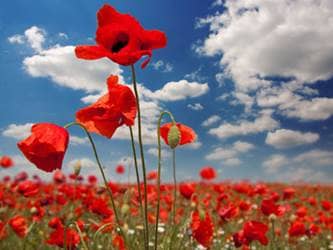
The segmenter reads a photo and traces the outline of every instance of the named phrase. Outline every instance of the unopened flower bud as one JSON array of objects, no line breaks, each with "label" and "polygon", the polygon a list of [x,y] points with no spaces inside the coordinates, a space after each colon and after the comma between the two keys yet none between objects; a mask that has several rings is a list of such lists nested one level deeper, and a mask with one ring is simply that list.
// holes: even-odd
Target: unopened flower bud
[{"label": "unopened flower bud", "polygon": [[179,144],[181,137],[180,139],[181,135],[179,129],[176,125],[177,124],[173,124],[170,129],[168,135],[168,143],[169,145],[172,149],[177,148],[175,147]]},{"label": "unopened flower bud", "polygon": [[75,163],[74,168],[74,174],[77,176],[80,174],[81,168],[82,165],[80,160],[79,160]]}]

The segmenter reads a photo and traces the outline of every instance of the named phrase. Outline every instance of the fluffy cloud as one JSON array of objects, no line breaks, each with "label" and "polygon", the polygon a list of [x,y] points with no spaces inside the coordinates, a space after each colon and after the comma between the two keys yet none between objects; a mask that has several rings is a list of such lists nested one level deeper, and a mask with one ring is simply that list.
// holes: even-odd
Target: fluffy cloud
[{"label": "fluffy cloud", "polygon": [[333,44],[329,41],[333,40],[333,24],[329,21],[333,13],[333,3],[329,0],[318,0],[305,2],[301,0],[290,1],[286,0],[277,1],[245,0],[228,0],[224,2],[225,11],[198,21],[198,27],[209,24],[210,34],[204,41],[202,47],[197,48],[197,51],[208,56],[222,55],[220,63],[225,69],[225,73],[235,80],[237,88],[243,90],[255,89],[269,83],[262,78],[268,76],[275,76],[292,77],[303,82],[313,82],[330,78],[333,74],[332,62],[333,58],[332,52]]},{"label": "fluffy cloud", "polygon": [[192,104],[188,104],[187,107],[193,110],[198,111],[202,110],[205,108],[199,103],[196,103]]},{"label": "fluffy cloud", "polygon": [[293,147],[306,144],[310,144],[315,142],[320,139],[319,138],[319,134],[315,133],[308,132],[304,133],[297,131],[285,129],[278,129],[277,131],[271,132],[268,133],[265,142],[268,144],[280,149]]},{"label": "fluffy cloud", "polygon": [[294,160],[297,164],[298,163],[315,166],[333,166],[333,151],[320,150],[316,149],[315,150],[311,150],[300,154],[295,157]]},{"label": "fluffy cloud", "polygon": [[[111,74],[122,76],[122,71],[118,64],[113,63],[109,60],[105,59],[90,61],[84,60],[80,60],[75,57],[74,51],[75,47],[73,46],[56,46],[49,49],[44,50],[37,54],[30,57],[26,57],[23,62],[24,68],[28,74],[34,77],[50,77],[53,82],[61,86],[68,87],[73,89],[84,90],[88,92],[103,91],[106,87],[105,79]],[[123,82],[122,77],[119,81]]]},{"label": "fluffy cloud", "polygon": [[228,123],[221,124],[219,127],[209,129],[209,134],[216,136],[219,138],[223,139],[235,136],[242,135],[252,134],[272,130],[278,127],[279,127],[279,122],[275,120],[271,117],[271,112],[266,110],[267,111],[262,111],[259,117],[258,117],[253,121],[251,121],[243,120],[234,124]]},{"label": "fluffy cloud", "polygon": [[24,35],[31,47],[33,49],[37,52],[41,52],[43,49],[43,44],[45,41],[45,36],[46,32],[42,29],[36,26],[33,26],[31,27],[25,31]]},{"label": "fluffy cloud", "polygon": [[262,165],[265,171],[266,172],[270,174],[276,173],[284,166],[288,163],[288,159],[283,155],[279,154],[276,154],[271,156],[262,163]]},{"label": "fluffy cloud", "polygon": [[223,160],[224,165],[229,166],[233,166],[240,165],[241,161],[237,158],[240,154],[245,153],[253,149],[254,145],[250,143],[241,141],[236,141],[232,146],[228,148],[224,148],[220,147],[216,148],[210,153],[204,157],[208,160],[211,160],[216,161]]},{"label": "fluffy cloud", "polygon": [[71,145],[84,145],[88,143],[89,143],[89,141],[87,137],[82,138],[82,137],[75,136],[71,135],[70,137],[70,141]]},{"label": "fluffy cloud", "polygon": [[34,124],[32,123],[28,123],[24,124],[11,124],[6,128],[3,130],[2,135],[8,137],[15,138],[13,139],[21,140],[29,136],[30,134],[31,126]]},{"label": "fluffy cloud", "polygon": [[217,115],[213,115],[211,116],[203,122],[202,123],[201,125],[204,127],[208,127],[212,125],[221,120],[221,119],[222,118]]},{"label": "fluffy cloud", "polygon": [[174,81],[166,83],[162,88],[153,92],[150,92],[148,96],[151,98],[156,99],[162,101],[175,101],[182,100],[193,97],[197,97],[207,93],[209,90],[208,83],[190,82],[184,79],[179,81]]}]

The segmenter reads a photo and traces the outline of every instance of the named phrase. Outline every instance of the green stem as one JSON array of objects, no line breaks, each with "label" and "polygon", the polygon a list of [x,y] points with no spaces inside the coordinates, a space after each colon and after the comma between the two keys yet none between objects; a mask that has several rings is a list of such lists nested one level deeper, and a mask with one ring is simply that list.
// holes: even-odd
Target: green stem
[{"label": "green stem", "polygon": [[102,176],[104,183],[106,189],[110,197],[112,206],[118,227],[125,241],[126,245],[128,245],[126,236],[123,230],[122,229],[118,213],[116,207],[114,199],[113,194],[108,184],[102,165],[99,158],[95,144],[89,132],[84,125],[77,122],[72,122],[65,125],[64,128],[67,128],[71,126],[76,125],[82,128],[85,132],[91,144],[94,154],[96,161]]},{"label": "green stem", "polygon": [[136,102],[138,114],[138,135],[140,150],[143,177],[144,185],[144,206],[145,224],[146,240],[145,245],[145,249],[148,250],[149,248],[149,243],[148,212],[148,204],[147,189],[147,185],[146,170],[144,154],[142,138],[141,117],[140,104],[139,100],[139,96],[137,88],[136,77],[134,65],[131,65],[132,77],[134,92],[135,92]]},{"label": "green stem", "polygon": [[162,111],[158,120],[157,132],[158,150],[158,166],[157,185],[157,206],[156,213],[155,232],[155,241],[154,248],[155,250],[157,249],[158,237],[158,223],[159,219],[160,201],[160,185],[161,165],[161,148],[160,129],[161,123],[163,116],[163,115],[168,114],[171,119],[174,124],[175,124],[175,120],[173,116],[170,112],[166,111]]},{"label": "green stem", "polygon": [[176,224],[176,209],[177,193],[177,187],[176,174],[176,170],[175,149],[176,148],[172,149],[173,163],[173,176],[174,188],[173,197],[174,195],[173,207],[172,218],[173,216],[172,220],[174,225]]},{"label": "green stem", "polygon": [[[134,162],[136,174],[137,184],[138,194],[139,196],[140,212],[143,219],[145,218],[143,208],[142,202],[141,183],[140,179],[138,166],[137,159],[135,144],[134,139],[133,131],[132,127],[129,127],[130,131],[131,140],[131,144],[133,153]],[[144,242],[147,242],[146,233],[145,229],[144,232]]]}]

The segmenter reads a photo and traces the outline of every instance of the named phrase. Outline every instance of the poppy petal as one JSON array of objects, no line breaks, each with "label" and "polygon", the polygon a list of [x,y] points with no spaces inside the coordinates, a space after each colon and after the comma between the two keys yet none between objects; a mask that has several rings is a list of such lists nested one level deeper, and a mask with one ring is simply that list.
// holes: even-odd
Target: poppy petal
[{"label": "poppy petal", "polygon": [[99,46],[94,46],[85,45],[81,46],[77,46],[75,49],[75,53],[78,58],[90,60],[100,59],[101,58],[107,56],[108,53],[107,52],[103,47]]}]

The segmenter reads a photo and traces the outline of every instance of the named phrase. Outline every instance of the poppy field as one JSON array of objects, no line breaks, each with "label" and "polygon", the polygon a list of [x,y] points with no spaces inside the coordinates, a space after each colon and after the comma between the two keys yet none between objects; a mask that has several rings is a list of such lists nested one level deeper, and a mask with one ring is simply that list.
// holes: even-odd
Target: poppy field
[{"label": "poppy field", "polygon": [[[167,184],[161,185],[160,205],[158,229],[158,249],[324,249],[332,248],[333,217],[332,187],[315,185],[293,186],[289,185],[241,182],[228,182],[216,183],[206,179],[204,168],[202,182],[182,182],[177,187],[177,200],[173,198],[173,185]],[[66,177],[60,170],[53,173],[53,181],[48,183],[43,182],[35,176],[30,178],[23,172],[11,179],[5,176],[1,182],[0,191],[1,212],[0,216],[0,249],[39,249],[57,249],[61,248],[72,249],[144,249],[143,241],[144,227],[140,212],[137,186],[109,182],[109,187],[113,193],[122,229],[125,234],[126,242],[119,231],[106,189],[99,185],[96,176],[81,176],[74,173]],[[149,245],[153,250],[156,205],[157,201],[156,176],[152,174],[148,186],[148,222],[150,238]],[[177,208],[173,215],[173,207]]]},{"label": "poppy field", "polygon": [[[94,102],[76,111],[74,120],[63,126],[49,122],[36,123],[31,126],[29,136],[17,142],[17,147],[21,154],[38,169],[48,174],[51,180],[47,182],[36,175],[30,176],[23,169],[16,176],[9,176],[6,171],[17,166],[11,156],[5,155],[0,156],[1,175],[0,186],[0,249],[7,250],[17,249],[32,250],[63,249],[101,250],[105,249],[126,250],[150,250],[154,249],[187,250],[203,249],[216,250],[228,249],[317,250],[333,249],[333,185],[315,184],[297,184],[239,181],[218,181],[218,169],[212,166],[203,166],[197,174],[199,181],[177,181],[177,148],[195,142],[198,136],[190,124],[184,124],[168,110],[161,111],[156,125],[157,163],[153,171],[148,171],[144,143],[141,113],[145,106],[140,106],[140,88],[138,84],[136,64],[142,59],[141,68],[144,72],[153,55],[153,51],[167,46],[167,35],[163,31],[145,29],[133,15],[121,13],[110,5],[106,4],[97,11],[96,43],[74,46],[75,59],[88,61],[106,58],[128,70],[131,76],[131,83],[126,83],[119,75],[109,75],[104,81],[105,93]],[[110,141],[120,126],[128,129],[136,182],[120,182],[107,176],[91,133]],[[70,129],[73,125],[84,132],[101,177],[82,174],[80,161],[71,169],[63,163],[70,141]],[[161,179],[162,159],[162,147],[168,149],[172,156],[172,182],[166,182]],[[125,166],[119,165],[113,167],[120,178],[127,170]]]}]

